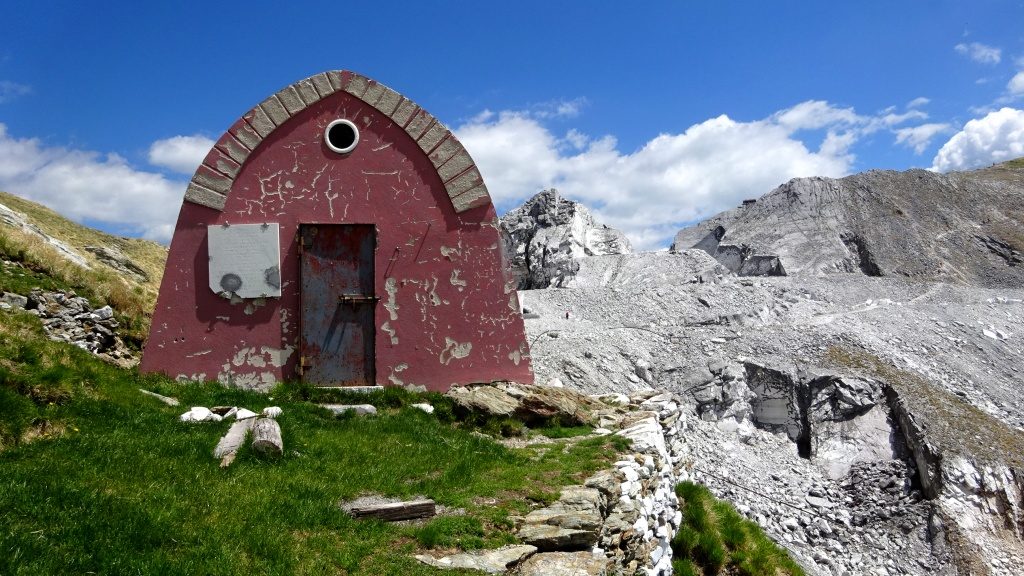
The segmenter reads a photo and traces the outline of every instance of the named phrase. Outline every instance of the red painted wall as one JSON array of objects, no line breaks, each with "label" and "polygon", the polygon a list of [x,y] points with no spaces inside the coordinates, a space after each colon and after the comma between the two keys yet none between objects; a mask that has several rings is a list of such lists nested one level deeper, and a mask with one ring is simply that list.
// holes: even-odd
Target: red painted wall
[{"label": "red painted wall", "polygon": [[[427,156],[404,130],[371,106],[341,91],[303,110],[275,130],[252,152],[235,180],[223,212],[185,201],[181,208],[141,369],[183,378],[217,380],[241,387],[267,389],[277,381],[298,379],[299,344],[299,259],[297,233],[299,223],[375,223],[379,240],[375,256],[376,324],[376,377],[378,384],[416,386],[443,391],[454,385],[507,379],[532,384],[533,378],[514,282],[509,282],[501,248],[495,209],[489,204],[456,215],[441,180]],[[272,222],[280,223],[282,297],[233,303],[210,291],[206,226],[216,224],[244,224]],[[337,155],[322,142],[325,125],[337,118],[348,118],[360,127],[360,143],[349,155]]]}]

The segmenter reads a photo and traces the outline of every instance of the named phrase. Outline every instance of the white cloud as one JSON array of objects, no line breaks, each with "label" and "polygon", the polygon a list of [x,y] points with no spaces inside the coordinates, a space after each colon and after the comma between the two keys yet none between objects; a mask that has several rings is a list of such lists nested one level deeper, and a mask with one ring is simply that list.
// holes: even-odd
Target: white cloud
[{"label": "white cloud", "polygon": [[511,208],[545,187],[553,186],[590,207],[601,221],[626,232],[639,250],[664,247],[682,223],[709,216],[738,204],[742,199],[756,197],[793,177],[818,175],[839,176],[848,173],[853,158],[848,151],[857,136],[851,131],[831,131],[818,151],[810,150],[792,135],[796,130],[854,123],[856,115],[850,109],[839,109],[811,101],[759,121],[738,122],[724,115],[694,125],[681,134],[660,134],[634,153],[621,152],[614,137],[590,138],[573,129],[560,138],[529,114],[513,112],[479,115],[456,130],[458,136],[472,154],[485,177],[494,200],[501,209]]},{"label": "white cloud", "polygon": [[929,104],[931,100],[926,97],[918,97],[908,102],[906,106],[908,109],[920,107]]},{"label": "white cloud", "polygon": [[922,154],[936,135],[951,131],[951,125],[947,123],[925,123],[917,126],[899,129],[895,130],[896,138],[896,142],[912,148],[917,155]]},{"label": "white cloud", "polygon": [[79,221],[87,220],[101,222],[147,238],[165,242],[170,238],[185,187],[185,182],[172,181],[159,174],[137,170],[118,155],[102,155],[96,152],[44,146],[38,139],[18,139],[9,135],[5,125],[0,124],[0,188],[4,190],[57,209],[61,214]]},{"label": "white cloud", "polygon": [[943,171],[969,169],[1024,156],[1024,111],[1005,107],[999,110],[991,112],[982,118],[971,120],[956,134],[940,148],[933,161],[932,170]]},{"label": "white cloud", "polygon": [[192,175],[213,146],[215,141],[197,134],[191,136],[177,136],[153,142],[149,149],[148,159],[151,164],[169,169],[187,175]]},{"label": "white cloud", "polygon": [[1001,49],[976,42],[973,42],[968,44],[964,43],[957,44],[954,48],[960,54],[968,57],[973,61],[984,64],[998,64],[1001,60]]},{"label": "white cloud", "polygon": [[1024,95],[1024,70],[1016,73],[1007,85],[1007,91],[1012,95]]},{"label": "white cloud", "polygon": [[26,85],[21,84],[6,80],[0,80],[0,104],[10,101],[18,97],[31,93],[31,87]]},{"label": "white cloud", "polygon": [[837,108],[824,101],[815,101],[801,103],[773,115],[772,120],[781,126],[791,131],[820,129],[826,126],[841,125],[851,125],[860,123],[864,120],[854,112],[853,108]]},{"label": "white cloud", "polygon": [[[849,173],[855,159],[851,149],[862,136],[883,130],[893,131],[899,142],[923,150],[938,128],[931,127],[901,136],[896,126],[928,116],[918,109],[899,113],[890,108],[872,116],[858,115],[853,108],[834,106],[824,101],[806,101],[757,121],[739,122],[724,115],[695,124],[682,133],[659,135],[634,152],[621,151],[614,136],[593,137],[572,129],[562,135],[556,134],[532,111],[483,112],[455,130],[478,164],[499,210],[512,208],[545,187],[557,187],[561,192],[586,204],[600,220],[627,233],[638,250],[664,247],[683,224],[738,205],[742,199],[758,197],[795,176],[841,176]],[[815,151],[796,135],[809,131],[824,131],[824,139]]]}]

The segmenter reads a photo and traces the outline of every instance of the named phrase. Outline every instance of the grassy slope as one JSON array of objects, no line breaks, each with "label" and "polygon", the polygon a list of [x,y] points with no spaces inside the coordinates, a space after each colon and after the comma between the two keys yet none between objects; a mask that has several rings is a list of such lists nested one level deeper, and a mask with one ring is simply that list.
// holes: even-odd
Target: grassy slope
[{"label": "grassy slope", "polygon": [[[26,294],[33,286],[49,290],[74,291],[90,300],[95,308],[109,303],[118,313],[122,336],[130,346],[140,347],[148,332],[151,313],[156,301],[167,253],[166,248],[150,241],[117,237],[71,222],[50,209],[0,191],[0,202],[10,208],[23,213],[44,232],[63,241],[74,248],[91,262],[93,268],[85,269],[67,260],[52,247],[36,236],[8,226],[0,225],[0,258],[20,264],[16,266],[4,265],[0,271],[0,290]],[[99,262],[84,246],[102,245],[119,249],[150,276],[147,281],[139,282]]]},{"label": "grassy slope", "polygon": [[682,482],[675,491],[682,501],[683,522],[672,543],[674,553],[673,566],[674,572],[680,576],[713,575],[723,573],[744,576],[804,576],[804,571],[789,557],[787,552],[766,536],[759,526],[743,517],[727,502],[715,499],[706,487],[689,482]]},{"label": "grassy slope", "polygon": [[100,245],[116,248],[148,274],[148,281],[140,282],[129,281],[142,287],[144,291],[155,296],[158,291],[167,255],[166,247],[148,240],[115,236],[75,223],[46,207],[11,194],[0,191],[0,203],[16,211],[26,214],[43,232],[64,242],[76,250],[93,264],[103,267],[92,253],[88,252],[84,247]]},{"label": "grassy slope", "polygon": [[[271,398],[212,385],[184,385],[110,366],[71,346],[45,340],[34,316],[0,312],[0,435],[6,430],[8,448],[0,450],[0,574],[104,573],[293,573],[428,574],[436,571],[409,558],[418,547],[473,548],[496,546],[515,541],[510,517],[557,498],[559,487],[576,482],[611,462],[623,447],[620,439],[594,438],[560,446],[511,450],[450,420],[451,408],[441,397],[431,396],[439,415],[427,415],[406,405],[422,398],[396,389],[370,398],[384,409],[378,418],[338,418],[300,399],[306,391],[281,388]],[[230,468],[222,471],[210,452],[230,423],[186,424],[176,419],[189,405],[279,406],[287,454],[275,461],[244,451]],[[340,511],[337,503],[364,493],[403,497],[421,494],[467,511],[466,517],[444,517],[419,525],[389,525],[374,521],[353,521]],[[183,407],[171,408],[137,392],[141,386],[181,398]]]}]

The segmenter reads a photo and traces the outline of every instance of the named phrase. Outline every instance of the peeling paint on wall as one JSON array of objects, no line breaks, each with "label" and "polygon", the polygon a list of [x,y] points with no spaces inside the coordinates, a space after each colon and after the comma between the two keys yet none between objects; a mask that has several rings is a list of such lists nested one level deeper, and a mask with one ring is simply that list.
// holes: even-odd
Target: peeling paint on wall
[{"label": "peeling paint on wall", "polygon": [[218,374],[218,382],[225,386],[235,387],[250,390],[265,392],[270,390],[277,382],[277,380],[273,373],[268,372],[256,373],[234,373],[230,371],[225,371]]},{"label": "peeling paint on wall", "polygon": [[389,321],[385,321],[381,328],[382,331],[388,334],[390,341],[391,345],[397,345],[399,341],[396,335],[396,330],[390,326]]},{"label": "peeling paint on wall", "polygon": [[387,379],[394,385],[399,386],[403,386],[406,384],[396,375],[399,373],[407,369],[408,365],[406,363],[402,363],[397,365],[392,368],[392,372]]},{"label": "peeling paint on wall", "polygon": [[280,319],[281,331],[283,335],[290,334],[289,310],[283,307],[280,311]]},{"label": "peeling paint on wall", "polygon": [[456,286],[459,292],[462,292],[465,287],[467,286],[467,282],[459,277],[460,271],[459,269],[453,269],[450,279],[450,283],[454,286]]},{"label": "peeling paint on wall", "polygon": [[462,359],[467,357],[472,350],[472,342],[460,343],[449,337],[445,337],[446,345],[439,357],[441,364],[448,365],[452,359]]},{"label": "peeling paint on wall", "polygon": [[259,297],[246,302],[246,305],[243,311],[246,315],[251,315],[260,308],[261,308],[267,304],[267,298]]},{"label": "peeling paint on wall", "polygon": [[388,295],[388,298],[383,307],[388,311],[391,320],[397,320],[398,318],[397,311],[399,310],[399,306],[396,301],[398,290],[397,281],[393,278],[387,278],[385,285],[385,289]]},{"label": "peeling paint on wall", "polygon": [[460,239],[455,247],[450,247],[443,245],[440,247],[440,251],[443,257],[449,260],[449,261],[453,261],[452,254],[461,258],[463,253],[463,249],[461,240]]},{"label": "peeling paint on wall", "polygon": [[519,347],[508,354],[508,357],[517,367],[523,359],[529,356],[527,347],[525,343],[520,343]]}]

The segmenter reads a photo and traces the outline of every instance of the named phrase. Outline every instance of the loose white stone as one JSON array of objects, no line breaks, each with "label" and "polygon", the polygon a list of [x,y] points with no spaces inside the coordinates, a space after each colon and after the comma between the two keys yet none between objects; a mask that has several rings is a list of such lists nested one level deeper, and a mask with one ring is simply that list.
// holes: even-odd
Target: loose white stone
[{"label": "loose white stone", "polygon": [[238,408],[234,415],[237,420],[241,420],[255,417],[258,415],[252,411],[245,408]]}]

